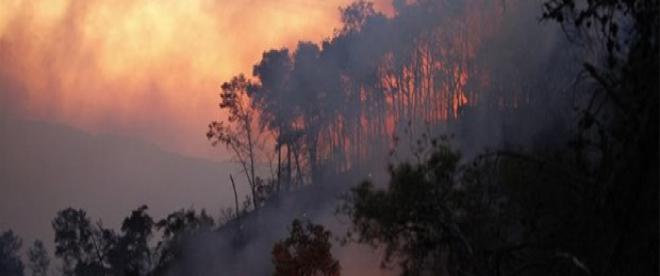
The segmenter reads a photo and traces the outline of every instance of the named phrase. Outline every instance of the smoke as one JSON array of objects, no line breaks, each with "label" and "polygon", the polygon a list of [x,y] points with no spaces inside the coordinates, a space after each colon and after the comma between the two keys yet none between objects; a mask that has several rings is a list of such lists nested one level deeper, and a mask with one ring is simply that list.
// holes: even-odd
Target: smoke
[{"label": "smoke", "polygon": [[339,240],[346,229],[346,222],[334,215],[338,198],[354,178],[336,176],[310,187],[270,198],[261,209],[235,220],[231,221],[217,231],[202,232],[190,238],[185,244],[181,256],[171,268],[166,275],[266,275],[272,273],[271,251],[274,243],[288,236],[291,222],[294,218],[311,221],[323,225],[334,234],[332,252],[333,256],[339,260],[344,275],[395,275],[396,269],[390,268],[380,269],[382,252],[378,249],[363,245],[351,244],[341,247]]},{"label": "smoke", "polygon": [[[239,72],[252,72],[259,85],[250,92],[269,128],[303,133],[304,165],[316,177],[313,185],[271,198],[259,210],[216,231],[202,233],[189,240],[180,259],[168,273],[172,275],[208,274],[261,275],[272,272],[270,253],[274,242],[285,237],[292,218],[306,218],[325,225],[338,236],[345,232],[348,222],[334,214],[340,194],[365,177],[384,178],[386,162],[408,160],[416,139],[422,135],[456,134],[453,141],[468,159],[484,149],[509,145],[536,146],[562,143],[566,130],[558,127],[571,116],[571,83],[565,81],[577,68],[558,28],[539,24],[540,4],[529,1],[395,1],[387,14],[377,13],[389,3],[377,3],[375,9],[357,5],[344,11],[344,26],[331,35],[340,18],[336,16],[336,7],[348,1],[327,2],[295,1],[234,1],[230,3],[207,1],[70,1],[5,1],[0,9],[0,106],[4,112],[30,118],[60,122],[91,131],[130,133],[169,149],[196,155],[209,155],[209,146],[202,134],[207,121],[217,117],[217,92],[220,82]],[[347,274],[384,274],[392,271],[379,271],[380,251],[355,245],[344,247],[334,244],[333,251]],[[396,146],[397,160],[388,159],[387,151]],[[285,45],[285,49],[265,52],[258,63],[262,50]],[[331,36],[321,44],[295,41],[312,41]],[[401,139],[394,145],[394,135]]]},{"label": "smoke", "polygon": [[[283,0],[273,1],[217,1],[205,0],[177,1],[123,0],[110,2],[74,0],[54,1],[28,0],[9,0],[0,2],[0,98],[4,113],[10,107],[12,113],[27,118],[61,123],[94,133],[103,132],[138,137],[170,150],[196,156],[218,159],[217,152],[212,151],[203,135],[203,130],[208,120],[220,116],[216,105],[220,82],[236,71],[247,71],[259,56],[262,49],[279,45],[291,45],[298,39],[317,40],[330,34],[334,25],[338,24],[337,6],[345,4],[348,0],[326,1]],[[387,5],[378,5],[386,10]]]},{"label": "smoke", "polygon": [[578,83],[574,76],[578,75],[580,50],[565,39],[563,32],[558,26],[540,21],[540,4],[528,1],[506,1],[503,11],[497,20],[498,30],[486,37],[482,38],[483,43],[477,50],[473,66],[486,74],[470,88],[478,91],[478,105],[468,105],[462,112],[462,117],[451,129],[457,136],[456,141],[460,149],[468,158],[486,149],[514,147],[521,149],[556,147],[565,145],[571,131],[569,121],[574,121],[575,116],[574,107],[577,103],[575,92]]},{"label": "smoke", "polygon": [[[570,130],[565,122],[572,119],[574,102],[571,78],[579,68],[573,57],[577,51],[565,41],[559,28],[539,23],[541,5],[530,1],[394,1],[395,17],[384,16],[361,2],[344,11],[344,27],[320,45],[302,41],[294,48],[266,51],[252,70],[258,84],[250,90],[254,103],[262,112],[263,123],[287,143],[298,145],[306,150],[304,166],[313,184],[298,191],[276,195],[257,211],[214,232],[197,236],[189,242],[182,260],[170,271],[171,275],[200,274],[225,274],[258,275],[271,273],[270,253],[273,243],[287,236],[287,227],[293,218],[305,218],[324,225],[341,237],[349,223],[334,213],[340,195],[364,178],[373,177],[376,183],[384,183],[386,163],[410,160],[417,139],[425,134],[433,137],[443,134],[454,134],[453,144],[469,159],[489,148],[518,147],[529,149],[565,145]],[[333,250],[347,274],[382,274],[395,272],[379,270],[380,251],[359,247],[341,247],[336,244]],[[396,147],[396,159],[387,158],[387,150]],[[399,143],[393,143],[393,136],[398,136]]]}]

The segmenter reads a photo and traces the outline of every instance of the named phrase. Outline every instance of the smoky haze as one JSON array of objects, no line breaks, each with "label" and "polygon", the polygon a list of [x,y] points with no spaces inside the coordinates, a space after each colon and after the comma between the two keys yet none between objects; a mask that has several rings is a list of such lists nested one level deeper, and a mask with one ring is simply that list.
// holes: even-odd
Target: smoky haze
[{"label": "smoky haze", "polygon": [[[224,148],[212,148],[203,135],[207,119],[223,115],[215,102],[221,81],[237,70],[248,70],[265,47],[294,44],[297,39],[315,40],[332,33],[332,26],[339,24],[337,7],[349,1],[113,1],[0,1],[0,218],[0,230],[12,229],[23,236],[25,246],[38,238],[50,245],[53,239],[51,222],[57,211],[70,206],[87,210],[94,219],[101,219],[106,227],[117,229],[123,217],[140,205],[147,204],[153,217],[161,218],[169,212],[183,208],[205,209],[215,217],[234,202],[228,174],[240,175],[240,171]],[[244,179],[236,177],[240,197],[248,194]],[[391,10],[386,3],[378,3],[379,10]]]},{"label": "smoky haze", "polygon": [[[95,219],[101,219],[106,227],[116,228],[130,211],[146,203],[154,216],[161,217],[171,211],[183,208],[206,209],[215,216],[232,201],[228,188],[229,174],[238,170],[233,163],[213,162],[203,159],[196,159],[165,151],[144,141],[108,134],[93,135],[62,125],[26,120],[5,116],[0,121],[0,174],[2,178],[2,192],[0,196],[0,229],[11,229],[21,234],[26,244],[35,239],[40,239],[51,245],[53,238],[51,222],[58,210],[68,207],[85,208]],[[243,186],[239,186],[239,192],[245,193]]]},{"label": "smoky haze", "polygon": [[[575,119],[573,108],[581,99],[574,94],[578,69],[577,49],[568,43],[559,27],[540,24],[541,4],[531,1],[394,1],[395,17],[386,17],[361,2],[344,9],[342,15],[343,27],[321,44],[302,41],[296,47],[267,50],[252,71],[252,82],[248,89],[252,103],[260,112],[260,126],[276,135],[282,156],[300,154],[300,164],[285,160],[284,177],[296,192],[280,193],[263,202],[264,206],[215,233],[205,233],[191,239],[185,249],[184,257],[170,271],[170,275],[209,274],[217,273],[261,275],[272,272],[270,251],[274,242],[284,237],[292,219],[301,218],[325,225],[341,237],[349,223],[335,214],[339,198],[352,186],[364,179],[375,179],[374,183],[385,183],[387,164],[413,160],[420,138],[452,135],[451,143],[468,159],[488,149],[546,149],[564,146],[573,130],[567,122]],[[352,245],[343,248],[336,242],[333,250],[347,275],[397,274],[392,270],[377,269],[382,254],[377,249]],[[302,170],[303,180],[296,180],[296,170]]]},{"label": "smoky haze", "polygon": [[[332,26],[338,25],[337,6],[348,4],[348,0],[320,1],[281,0],[275,1],[208,1],[204,0],[182,1],[83,1],[79,0],[49,1],[38,0],[18,1],[0,1],[0,98],[3,108],[10,107],[21,117],[66,125],[93,133],[110,133],[138,138],[172,151],[192,156],[215,160],[228,160],[228,155],[210,149],[203,135],[199,135],[209,118],[220,115],[213,102],[221,82],[236,70],[245,71],[258,59],[263,48],[293,44],[299,39],[317,40],[332,33]],[[387,4],[380,3],[379,8],[387,10]]]},{"label": "smoky haze", "polygon": [[[104,1],[98,0],[0,0],[0,275],[23,275],[27,270],[52,272],[57,275],[480,275],[657,275],[658,243],[658,28],[658,0],[379,0],[373,3],[361,0],[197,0],[175,1],[133,0]],[[46,250],[54,261],[49,269]]]},{"label": "smoky haze", "polygon": [[[229,218],[220,228],[202,230],[184,240],[179,257],[167,265],[166,275],[265,275],[273,273],[272,245],[285,237],[294,218],[322,224],[334,233],[332,253],[339,260],[344,275],[395,275],[398,268],[381,268],[382,248],[340,242],[351,221],[335,213],[347,190],[366,179],[380,185],[387,182],[387,165],[410,161],[435,137],[449,136],[449,142],[467,161],[489,149],[552,149],[564,146],[575,131],[570,123],[577,119],[574,107],[585,100],[573,92],[582,84],[578,79],[580,50],[568,42],[559,26],[540,23],[541,4],[535,1],[430,0],[361,2],[333,1],[321,6],[342,7],[340,17],[311,8],[316,2],[280,1],[220,5],[205,1],[194,1],[192,8],[173,1],[164,7],[141,1],[124,1],[112,8],[99,1],[67,1],[58,14],[34,16],[45,22],[27,20],[25,15],[0,22],[0,59],[12,61],[0,67],[0,173],[2,177],[0,201],[0,229],[13,228],[28,241],[37,238],[52,241],[51,221],[57,210],[70,206],[86,209],[93,219],[102,219],[105,226],[116,228],[129,212],[144,203],[155,220],[182,208],[206,209],[214,218],[227,219],[219,210],[235,206],[229,173],[237,180],[238,202],[248,205],[239,218]],[[211,120],[225,120],[228,111],[218,108],[219,77],[246,75],[247,104],[258,113],[251,128],[269,139],[259,147],[257,174],[265,185],[255,206],[245,197],[256,194],[246,179],[248,169],[240,166],[222,143],[215,148],[203,137],[204,127]],[[119,17],[118,38],[98,30]],[[27,34],[44,26],[52,33],[35,40]],[[35,13],[23,5],[13,5],[15,14]],[[170,19],[163,19],[159,12],[169,9],[180,10]],[[232,30],[232,35],[224,37],[215,30]],[[291,28],[296,29],[281,38],[277,35]]]}]

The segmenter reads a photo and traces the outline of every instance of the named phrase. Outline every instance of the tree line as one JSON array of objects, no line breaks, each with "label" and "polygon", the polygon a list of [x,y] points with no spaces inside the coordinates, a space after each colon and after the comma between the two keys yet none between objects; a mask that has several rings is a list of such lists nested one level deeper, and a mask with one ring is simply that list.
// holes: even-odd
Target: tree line
[{"label": "tree line", "polygon": [[[415,159],[389,165],[386,184],[365,180],[346,193],[339,203],[337,215],[349,218],[348,233],[331,233],[322,225],[294,219],[288,236],[274,243],[271,253],[274,275],[339,275],[342,266],[332,255],[333,236],[346,242],[367,244],[384,250],[383,266],[397,266],[402,275],[647,275],[658,274],[658,105],[659,81],[658,0],[546,0],[541,7],[541,21],[560,25],[567,40],[589,46],[597,54],[582,55],[579,70],[563,70],[566,58],[561,48],[543,57],[545,74],[530,69],[534,51],[513,56],[491,53],[517,36],[503,33],[503,25],[517,23],[516,18],[500,19],[501,12],[526,6],[513,1],[395,1],[396,16],[389,18],[376,12],[370,3],[357,2],[341,10],[343,27],[321,45],[301,42],[293,52],[286,49],[267,51],[254,69],[252,78],[239,75],[222,85],[220,108],[227,111],[227,120],[210,123],[207,138],[234,151],[252,191],[242,210],[228,211],[224,222],[218,224],[203,211],[181,210],[155,222],[146,212],[146,206],[135,209],[116,232],[90,220],[84,211],[70,208],[58,212],[52,224],[55,232],[55,256],[62,260],[62,272],[68,275],[161,275],[185,254],[183,247],[189,237],[225,228],[244,216],[256,216],[270,194],[314,183],[325,174],[338,174],[359,169],[370,158],[389,155],[398,134],[427,124],[434,128],[466,121],[477,108],[504,113],[548,104],[559,84],[576,78],[572,121],[542,134],[566,139],[556,144],[546,137],[532,147],[498,147],[471,155],[462,154],[450,135],[416,132],[410,153]],[[21,240],[9,230],[0,236],[0,275],[23,275],[24,265],[18,255]],[[36,276],[47,270],[50,262],[42,243],[35,242],[29,251],[29,266]],[[269,180],[258,177],[257,168],[264,144],[277,164]],[[498,68],[499,61],[523,66],[513,71]],[[161,239],[152,242],[157,231]]]},{"label": "tree line", "polygon": [[[157,221],[149,215],[147,206],[142,206],[132,211],[122,222],[118,232],[110,228],[105,227],[101,221],[93,222],[83,209],[68,208],[58,211],[52,222],[52,227],[55,235],[53,256],[57,258],[61,266],[54,268],[48,251],[41,240],[36,240],[28,251],[28,267],[32,275],[160,275],[165,273],[169,267],[182,253],[182,245],[190,236],[215,229],[216,223],[226,222],[229,217],[216,221],[203,210],[198,213],[193,210],[178,210]],[[11,231],[6,231],[0,237],[0,274],[10,276],[26,274],[25,265],[20,255],[22,240]]]},{"label": "tree line", "polygon": [[[371,2],[359,1],[341,9],[342,27],[320,44],[301,42],[293,49],[284,48],[266,51],[259,62],[254,65],[251,78],[240,73],[221,86],[219,107],[228,114],[225,120],[210,122],[207,137],[215,144],[227,145],[240,163],[254,198],[261,197],[258,192],[264,185],[275,191],[317,182],[325,176],[366,167],[374,160],[387,158],[387,153],[394,148],[404,132],[415,131],[419,134],[426,128],[438,129],[458,123],[477,106],[490,108],[493,113],[510,111],[546,101],[545,97],[570,70],[564,67],[568,58],[554,50],[548,59],[553,59],[553,70],[523,70],[527,61],[535,60],[533,52],[520,52],[516,57],[498,54],[495,49],[509,47],[507,40],[528,38],[533,46],[541,35],[528,32],[510,35],[506,32],[531,5],[519,2],[514,5],[496,1],[424,1],[394,1],[396,15],[390,18],[376,11]],[[254,168],[260,163],[274,163],[270,180],[258,183]]]},{"label": "tree line", "polygon": [[[573,83],[572,119],[544,134],[566,138],[557,144],[543,140],[531,147],[498,147],[464,159],[445,135],[436,140],[422,134],[411,151],[416,161],[390,165],[390,182],[377,185],[367,180],[350,191],[343,200],[339,213],[351,218],[351,229],[344,239],[385,248],[384,264],[397,264],[405,275],[646,275],[658,272],[658,75],[658,1],[596,1],[548,0],[542,5],[541,21],[558,23],[568,40],[591,50],[575,52],[583,63],[575,69],[565,66],[571,47],[552,51],[543,65],[544,74],[514,72],[493,68],[509,61],[533,72],[533,59],[522,61],[481,52],[493,49],[481,45],[519,38],[499,32],[501,9],[516,8],[516,2],[482,4],[491,7],[476,11],[471,1],[394,1],[397,13],[393,19],[374,12],[371,5],[360,1],[342,10],[343,28],[320,46],[302,42],[292,53],[287,49],[267,51],[253,70],[254,82],[239,76],[244,82],[243,102],[259,113],[259,126],[274,134],[278,158],[277,181],[281,181],[281,150],[286,147],[285,180],[291,182],[291,167],[296,166],[298,176],[306,172],[313,184],[321,172],[359,170],[360,162],[388,150],[386,138],[424,123],[435,127],[469,118],[471,108],[485,108],[490,112],[506,112],[549,105],[553,94],[560,93],[557,83]],[[318,269],[328,275],[335,272]],[[291,275],[314,275],[300,272]]]}]

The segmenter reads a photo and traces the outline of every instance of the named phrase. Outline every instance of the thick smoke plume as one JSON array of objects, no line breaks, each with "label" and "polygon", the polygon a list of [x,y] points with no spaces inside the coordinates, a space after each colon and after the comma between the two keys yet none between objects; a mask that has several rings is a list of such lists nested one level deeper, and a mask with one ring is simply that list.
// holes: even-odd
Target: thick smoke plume
[{"label": "thick smoke plume", "polygon": [[[275,150],[280,159],[282,190],[298,190],[294,192],[277,192],[250,216],[230,223],[219,232],[202,235],[192,240],[181,263],[170,272],[174,275],[212,271],[233,274],[266,274],[273,270],[269,265],[271,245],[286,234],[286,228],[293,218],[304,218],[327,225],[336,233],[343,234],[347,223],[334,215],[338,199],[349,187],[366,178],[382,179],[388,162],[398,162],[412,159],[427,137],[453,136],[452,142],[468,158],[489,148],[516,147],[530,148],[563,146],[571,130],[565,122],[573,119],[572,107],[580,100],[572,94],[576,84],[573,79],[578,67],[573,58],[577,51],[567,43],[558,27],[539,24],[540,4],[527,1],[467,1],[394,1],[394,17],[389,17],[377,12],[367,2],[357,2],[342,10],[343,27],[322,43],[301,42],[294,48],[267,50],[252,71],[253,80],[247,87],[252,106],[261,111],[259,128],[275,135]],[[339,247],[335,251],[343,264],[350,264],[355,255],[371,255],[368,260],[379,260],[378,251]],[[347,266],[345,271],[357,271],[355,267]],[[389,271],[371,271],[379,275]]]}]

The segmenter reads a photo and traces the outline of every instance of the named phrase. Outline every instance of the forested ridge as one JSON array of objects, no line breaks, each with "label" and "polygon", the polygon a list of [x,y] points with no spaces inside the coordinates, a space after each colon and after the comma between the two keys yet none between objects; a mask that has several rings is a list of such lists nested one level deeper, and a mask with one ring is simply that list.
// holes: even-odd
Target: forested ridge
[{"label": "forested ridge", "polygon": [[[378,13],[370,2],[359,1],[340,9],[342,27],[321,43],[301,42],[293,49],[267,50],[250,75],[238,74],[220,86],[219,107],[227,116],[209,123],[207,137],[212,145],[229,148],[242,173],[231,177],[246,180],[251,192],[239,198],[234,187],[235,202],[217,220],[204,211],[180,210],[160,220],[148,216],[148,206],[139,207],[124,220],[119,232],[91,220],[83,210],[69,208],[59,211],[52,223],[55,234],[54,256],[62,263],[57,275],[237,275],[271,273],[275,275],[340,275],[344,270],[336,253],[357,244],[370,246],[381,255],[382,274],[427,275],[658,275],[658,184],[658,103],[659,88],[658,0],[589,0],[503,1],[395,0],[393,16]],[[23,275],[27,270],[19,255],[22,240],[9,230],[0,236],[0,275]],[[28,266],[34,275],[48,275],[50,262],[43,243],[36,241],[29,250]],[[378,166],[387,167],[384,175],[377,175]]]}]

